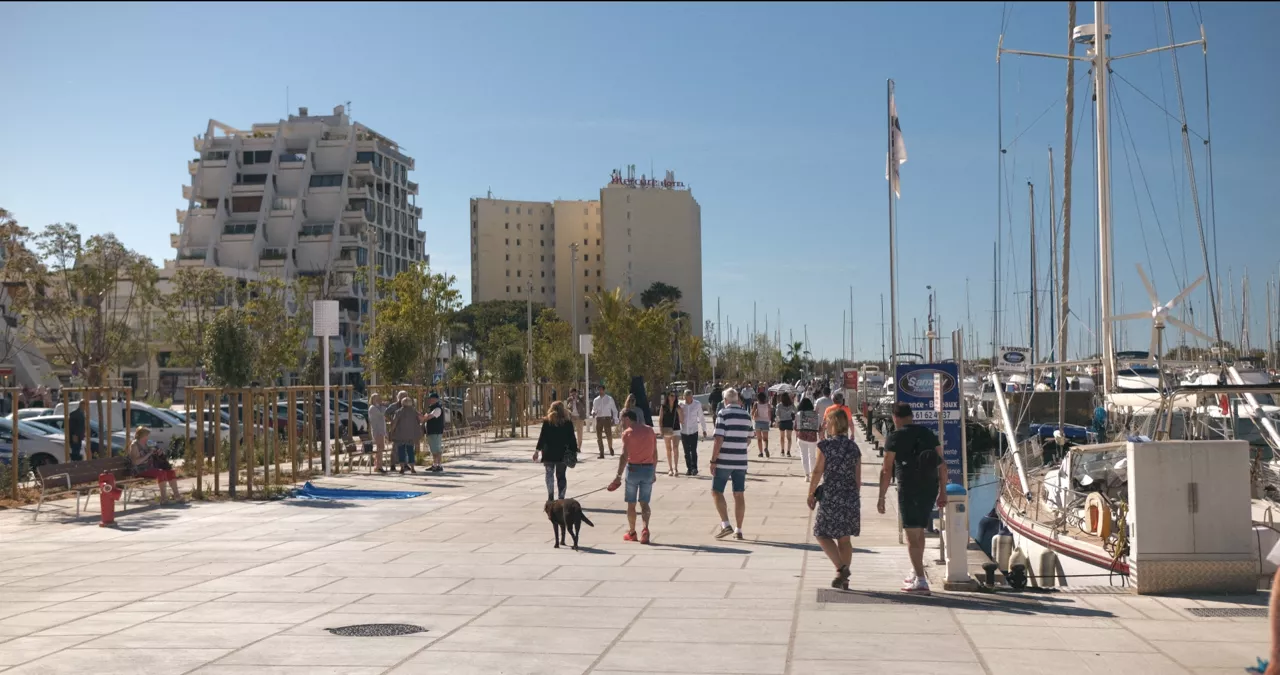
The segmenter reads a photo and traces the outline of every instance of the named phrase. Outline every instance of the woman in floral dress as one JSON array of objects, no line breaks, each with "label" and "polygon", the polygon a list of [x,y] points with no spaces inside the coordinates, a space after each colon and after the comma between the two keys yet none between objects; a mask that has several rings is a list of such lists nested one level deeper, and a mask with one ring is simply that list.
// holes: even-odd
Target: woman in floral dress
[{"label": "woman in floral dress", "polygon": [[[838,571],[831,587],[848,590],[852,552],[850,537],[860,535],[861,452],[856,443],[848,435],[850,419],[843,410],[835,409],[826,418],[827,427],[833,435],[817,444],[819,452],[810,482],[808,504],[811,509],[817,507],[813,533],[819,544]],[[821,483],[821,500],[815,495]]]}]

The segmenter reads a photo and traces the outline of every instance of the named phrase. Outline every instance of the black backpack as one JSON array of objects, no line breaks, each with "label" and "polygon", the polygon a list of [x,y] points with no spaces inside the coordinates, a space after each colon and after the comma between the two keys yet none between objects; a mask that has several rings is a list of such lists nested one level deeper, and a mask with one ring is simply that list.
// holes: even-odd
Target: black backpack
[{"label": "black backpack", "polygon": [[[908,475],[921,482],[937,481],[937,470],[941,459],[936,451],[936,447],[929,447],[926,441],[927,435],[917,431],[911,434],[912,444],[910,456],[902,456],[900,477],[904,475]],[[905,454],[899,450],[900,456]],[[901,433],[897,431],[893,433]]]}]

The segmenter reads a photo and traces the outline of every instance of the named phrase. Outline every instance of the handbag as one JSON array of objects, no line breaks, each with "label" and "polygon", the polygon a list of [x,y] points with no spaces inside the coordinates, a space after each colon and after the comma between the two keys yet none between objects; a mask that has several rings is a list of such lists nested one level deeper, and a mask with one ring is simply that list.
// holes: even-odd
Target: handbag
[{"label": "handbag", "polygon": [[819,502],[822,500],[823,490],[824,485],[820,484],[814,491],[813,495],[815,500]]}]

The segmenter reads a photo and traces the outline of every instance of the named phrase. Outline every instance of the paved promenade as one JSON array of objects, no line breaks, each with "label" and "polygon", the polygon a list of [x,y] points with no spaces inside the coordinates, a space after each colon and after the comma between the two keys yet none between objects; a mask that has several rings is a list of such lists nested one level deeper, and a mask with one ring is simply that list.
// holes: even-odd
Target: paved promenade
[{"label": "paved promenade", "polygon": [[[863,536],[856,541],[850,592],[823,603],[834,570],[814,543],[798,458],[751,462],[744,541],[712,539],[715,517],[705,465],[711,445],[701,443],[703,478],[660,476],[654,488],[653,545],[626,543],[622,492],[597,491],[580,498],[596,527],[582,527],[583,550],[553,549],[541,466],[531,463],[532,440],[488,443],[480,453],[449,463],[444,474],[338,477],[320,482],[325,486],[430,491],[429,496],[404,501],[202,503],[145,509],[119,517],[119,530],[44,516],[33,525],[29,512],[0,512],[0,672],[4,675],[377,675],[381,674],[550,675],[946,673],[950,675],[1084,673],[1236,675],[1267,649],[1265,618],[1193,618],[1188,607],[1260,607],[1266,597],[1195,599],[1076,593],[1022,597],[934,593],[929,599],[903,598],[897,590],[909,565],[896,536],[896,514],[875,515],[874,451],[864,475]],[[607,485],[617,462],[597,460],[590,436],[584,459],[569,475],[571,497]],[[411,623],[428,631],[404,637],[338,637],[325,629],[364,623]],[[941,589],[941,573],[930,570],[936,588]]]}]

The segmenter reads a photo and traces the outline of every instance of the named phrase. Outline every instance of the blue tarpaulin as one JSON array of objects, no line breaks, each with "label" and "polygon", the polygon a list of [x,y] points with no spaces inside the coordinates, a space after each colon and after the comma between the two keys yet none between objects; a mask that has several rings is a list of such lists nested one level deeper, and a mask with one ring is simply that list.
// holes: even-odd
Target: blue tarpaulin
[{"label": "blue tarpaulin", "polygon": [[335,500],[405,499],[419,497],[429,493],[425,492],[339,489],[331,488],[318,488],[308,481],[303,487],[297,490],[293,496],[300,499]]},{"label": "blue tarpaulin", "polygon": [[[1087,440],[1088,434],[1088,429],[1082,426],[1069,424],[1063,424],[1063,431],[1066,438],[1073,441],[1083,441]],[[1032,435],[1037,435],[1045,439],[1053,437],[1053,432],[1059,428],[1056,424],[1031,424],[1029,428]]]}]

